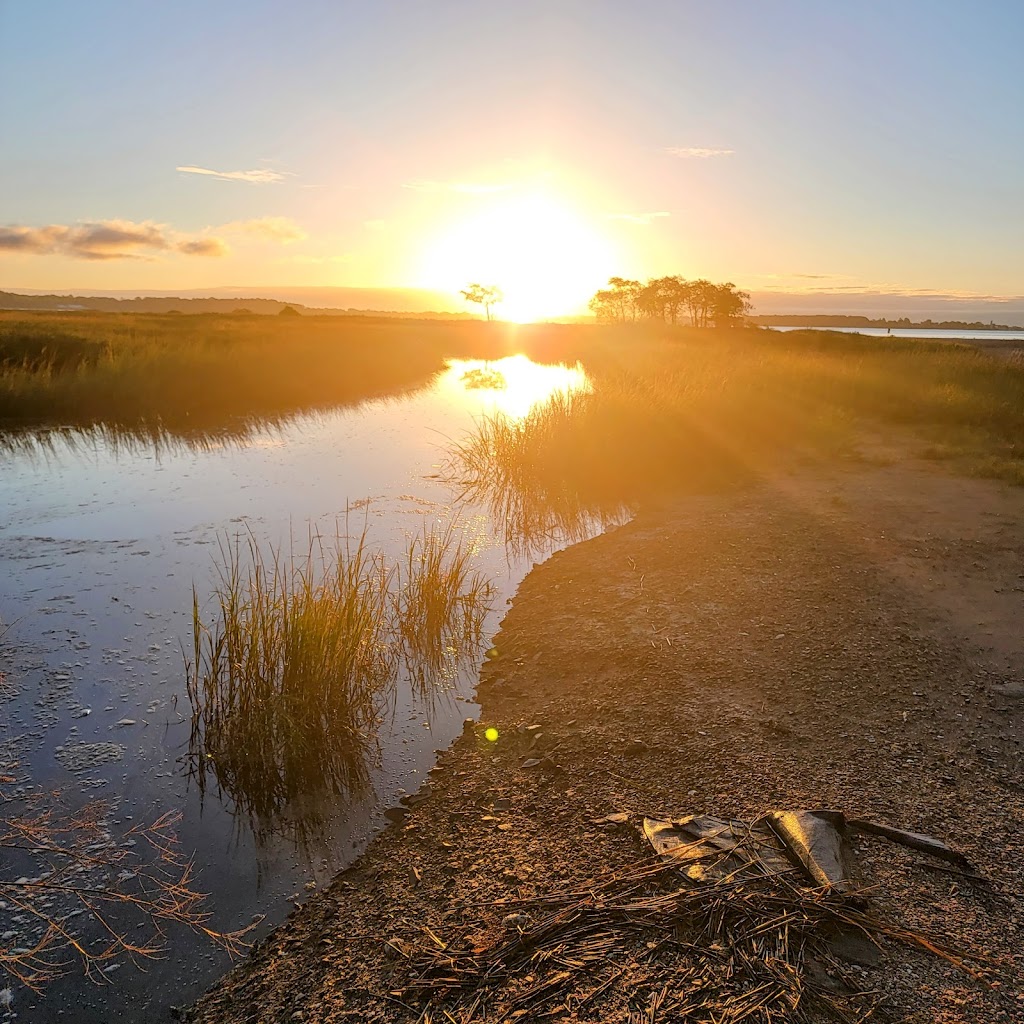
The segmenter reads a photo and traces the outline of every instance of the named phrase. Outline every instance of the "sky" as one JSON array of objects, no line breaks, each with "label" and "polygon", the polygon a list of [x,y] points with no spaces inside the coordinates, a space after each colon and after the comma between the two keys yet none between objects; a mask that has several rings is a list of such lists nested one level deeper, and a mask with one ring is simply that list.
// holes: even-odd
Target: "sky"
[{"label": "sky", "polygon": [[64,291],[417,287],[454,295],[473,280],[500,286],[508,309],[525,317],[575,312],[611,274],[642,279],[668,273],[736,282],[763,308],[994,308],[1024,308],[1024,59],[1024,4],[1017,0],[776,0],[616,0],[304,0],[195,2],[0,0],[0,288]]}]

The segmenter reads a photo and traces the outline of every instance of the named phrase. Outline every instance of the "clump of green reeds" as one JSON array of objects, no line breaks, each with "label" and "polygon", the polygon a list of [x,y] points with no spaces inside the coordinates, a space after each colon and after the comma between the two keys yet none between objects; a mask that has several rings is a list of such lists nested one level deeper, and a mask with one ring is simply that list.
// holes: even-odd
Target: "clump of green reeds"
[{"label": "clump of green reeds", "polygon": [[260,819],[270,818],[310,791],[353,792],[366,785],[376,720],[394,674],[395,658],[388,640],[389,572],[382,557],[369,551],[364,537],[327,546],[319,535],[312,537],[304,558],[285,557],[275,549],[265,550],[251,537],[223,543],[212,623],[203,621],[197,593],[193,592],[193,663],[187,686],[193,709],[192,744],[200,787],[209,769],[240,808]]},{"label": "clump of green reeds", "polygon": [[398,572],[398,585],[393,595],[392,608],[396,634],[409,679],[422,690],[452,675],[460,664],[482,645],[484,617],[490,609],[495,588],[472,565],[472,552],[465,544],[450,521],[441,531],[426,530],[409,541],[403,562]]},{"label": "clump of green reeds", "polygon": [[452,523],[440,532],[425,531],[410,541],[403,559],[395,563],[369,548],[365,531],[355,539],[336,538],[329,544],[316,534],[300,557],[262,546],[251,536],[222,542],[210,622],[203,617],[197,592],[193,589],[193,661],[188,667],[188,691],[193,711],[190,749],[195,777],[203,792],[210,774],[260,832],[272,828],[275,819],[301,816],[324,791],[340,795],[358,793],[368,783],[378,726],[404,671],[418,693],[451,678],[458,666],[482,651],[484,617],[490,609],[493,588],[472,565],[472,554]]}]

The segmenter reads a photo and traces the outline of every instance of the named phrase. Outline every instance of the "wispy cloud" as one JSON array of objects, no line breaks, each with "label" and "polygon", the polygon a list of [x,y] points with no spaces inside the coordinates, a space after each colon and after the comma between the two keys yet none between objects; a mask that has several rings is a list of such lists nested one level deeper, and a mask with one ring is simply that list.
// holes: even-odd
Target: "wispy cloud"
[{"label": "wispy cloud", "polygon": [[188,255],[223,256],[229,252],[229,248],[223,240],[213,236],[205,236],[179,242],[175,246],[178,252]]},{"label": "wispy cloud", "polygon": [[425,193],[449,192],[462,194],[479,195],[491,194],[512,189],[512,185],[507,183],[442,182],[430,180],[416,180],[402,184],[402,188]]},{"label": "wispy cloud", "polygon": [[673,156],[680,158],[690,158],[703,159],[715,157],[729,156],[734,154],[735,150],[724,148],[698,147],[667,147],[666,152]]},{"label": "wispy cloud", "polygon": [[271,184],[283,182],[289,175],[285,173],[268,169],[260,169],[229,171],[221,171],[189,165],[175,167],[177,171],[184,173],[209,176],[222,180],[246,182],[256,184]]},{"label": "wispy cloud", "polygon": [[215,229],[226,233],[240,233],[254,236],[269,241],[286,244],[306,239],[308,235],[296,222],[289,218],[280,216],[268,216],[255,219],[229,222]]},{"label": "wispy cloud", "polygon": [[636,214],[630,213],[623,213],[609,214],[607,219],[618,220],[638,225],[649,225],[653,220],[670,217],[670,213],[666,211],[655,211],[657,212],[640,213]]},{"label": "wispy cloud", "polygon": [[85,260],[144,259],[165,253],[180,253],[186,255],[221,256],[228,252],[228,246],[222,239],[209,235],[192,235],[176,232],[166,225],[148,221],[106,220],[68,225],[50,225],[35,227],[17,225],[0,228],[0,253],[7,252],[37,255],[60,255]]},{"label": "wispy cloud", "polygon": [[[995,303],[1020,302],[1021,296],[996,294],[967,290],[926,288],[911,288],[903,285],[881,282],[866,282],[847,275],[794,273],[784,275],[772,274],[753,275],[759,279],[768,283],[755,286],[756,290],[763,293],[803,295],[809,296],[854,295],[870,298],[894,298],[928,299],[943,302],[979,301]],[[826,283],[795,285],[790,283],[798,280],[821,281]]]}]

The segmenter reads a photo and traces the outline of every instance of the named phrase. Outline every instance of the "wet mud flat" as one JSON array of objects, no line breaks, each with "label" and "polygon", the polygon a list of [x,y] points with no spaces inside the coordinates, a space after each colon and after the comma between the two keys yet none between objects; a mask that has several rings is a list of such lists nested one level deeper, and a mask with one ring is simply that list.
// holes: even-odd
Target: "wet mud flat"
[{"label": "wet mud flat", "polygon": [[[432,1005],[416,994],[425,948],[487,952],[536,927],[546,909],[628,877],[651,859],[640,825],[644,816],[676,818],[695,813],[750,820],[774,807],[825,807],[938,836],[966,855],[974,870],[964,873],[873,836],[857,836],[854,849],[876,914],[907,929],[942,937],[975,973],[920,948],[889,942],[845,959],[841,971],[824,980],[846,1010],[876,1006],[876,1019],[920,1022],[1015,1021],[1023,1015],[1021,940],[1024,918],[1024,787],[1021,783],[1024,690],[1024,493],[987,482],[950,477],[900,452],[773,480],[743,495],[686,498],[641,513],[633,523],[556,554],[526,577],[495,641],[498,657],[484,664],[479,693],[482,715],[441,757],[422,796],[357,862],[295,913],[185,1015],[200,1022],[449,1020],[496,1020],[525,1007],[514,1019],[624,1021],[659,1018],[659,945],[607,949],[588,966],[568,947],[559,963],[523,971],[488,989],[476,1006],[457,985]],[[554,971],[572,975],[544,1001]],[[870,1003],[844,1002],[854,990],[872,993]]]}]

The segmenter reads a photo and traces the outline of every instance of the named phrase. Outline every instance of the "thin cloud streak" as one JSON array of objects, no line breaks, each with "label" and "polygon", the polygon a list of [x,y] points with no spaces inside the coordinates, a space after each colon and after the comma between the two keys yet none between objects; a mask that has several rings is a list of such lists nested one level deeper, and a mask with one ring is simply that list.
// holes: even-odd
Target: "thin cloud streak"
[{"label": "thin cloud streak", "polygon": [[165,225],[149,221],[106,220],[68,225],[48,225],[40,227],[16,225],[0,228],[0,252],[35,255],[60,255],[77,259],[96,261],[123,259],[148,259],[162,253],[179,253],[184,255],[223,256],[230,250],[222,239],[208,235],[188,235],[174,231]]},{"label": "thin cloud streak", "polygon": [[666,152],[675,157],[686,159],[690,158],[695,159],[705,159],[709,158],[729,156],[735,153],[734,149],[720,148],[692,147],[667,147]]},{"label": "thin cloud streak", "polygon": [[221,171],[189,165],[175,167],[178,172],[192,174],[210,176],[221,180],[238,181],[255,184],[275,184],[285,181],[288,174],[267,169],[258,169],[239,171]]}]

